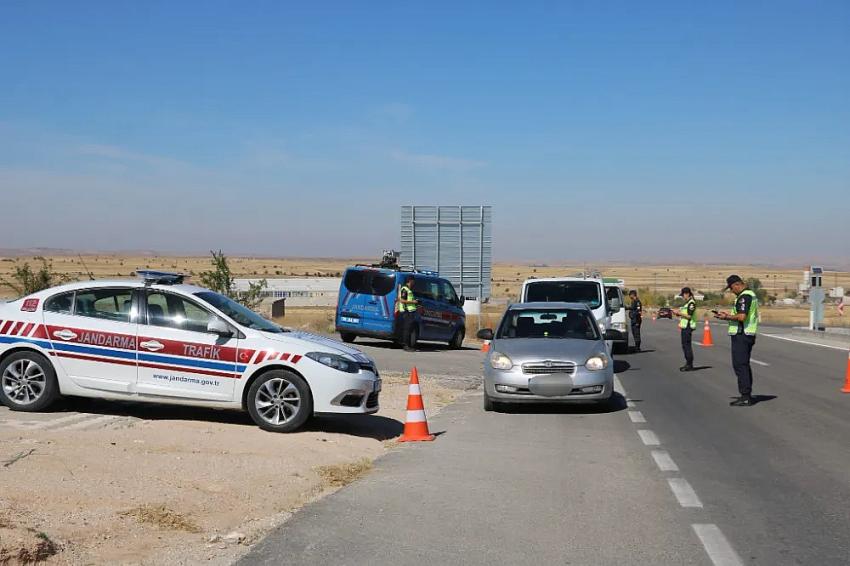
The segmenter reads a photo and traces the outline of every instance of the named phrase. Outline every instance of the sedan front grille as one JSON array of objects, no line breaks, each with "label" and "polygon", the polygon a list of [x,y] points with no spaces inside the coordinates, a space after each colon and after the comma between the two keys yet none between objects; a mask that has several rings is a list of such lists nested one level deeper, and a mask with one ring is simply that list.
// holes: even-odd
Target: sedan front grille
[{"label": "sedan front grille", "polygon": [[531,362],[522,364],[522,370],[524,374],[530,374],[534,375],[541,374],[574,374],[576,369],[576,365],[574,362],[554,361],[545,361],[543,362]]}]

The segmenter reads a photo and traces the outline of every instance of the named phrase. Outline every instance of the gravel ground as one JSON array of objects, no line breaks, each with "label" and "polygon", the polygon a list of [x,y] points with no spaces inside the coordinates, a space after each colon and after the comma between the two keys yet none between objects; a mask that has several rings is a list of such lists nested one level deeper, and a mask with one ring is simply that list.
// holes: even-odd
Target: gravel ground
[{"label": "gravel ground", "polygon": [[[0,564],[22,562],[56,552],[46,562],[58,564],[229,564],[306,503],[326,495],[369,471],[371,461],[396,446],[394,438],[401,432],[407,392],[407,375],[385,372],[380,414],[375,416],[329,417],[314,420],[304,432],[286,435],[263,432],[241,413],[191,408],[70,400],[66,404],[71,413],[56,413],[57,420],[75,412],[95,414],[84,428],[70,417],[68,426],[31,425],[48,421],[53,415],[30,415],[2,410],[0,435]],[[434,414],[471,385],[450,378],[421,378],[427,410]]]}]

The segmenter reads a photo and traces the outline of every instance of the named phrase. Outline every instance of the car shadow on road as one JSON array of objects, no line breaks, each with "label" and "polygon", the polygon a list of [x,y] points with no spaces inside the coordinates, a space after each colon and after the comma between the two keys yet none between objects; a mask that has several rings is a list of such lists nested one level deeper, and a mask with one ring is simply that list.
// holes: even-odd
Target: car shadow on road
[{"label": "car shadow on road", "polygon": [[[55,412],[71,412],[101,415],[121,416],[153,421],[186,421],[215,423],[255,427],[257,426],[246,412],[233,409],[222,409],[125,401],[109,401],[93,399],[67,397],[57,404]],[[341,415],[325,415],[309,420],[304,427],[295,433],[306,432],[325,432],[372,438],[381,441],[399,436],[403,430],[403,423],[384,416],[355,414]]]},{"label": "car shadow on road", "polygon": [[631,368],[631,364],[625,360],[621,360],[615,359],[614,362],[614,373],[623,373],[627,371]]},{"label": "car shadow on road", "polygon": [[302,431],[334,433],[360,437],[371,438],[381,441],[393,439],[401,435],[404,428],[404,424],[394,419],[376,415],[323,415],[308,421]]},{"label": "car shadow on road", "polygon": [[616,391],[607,403],[602,404],[592,403],[562,403],[516,404],[505,406],[497,405],[496,412],[507,414],[574,414],[578,415],[591,414],[607,414],[621,411],[627,408],[626,399]]}]

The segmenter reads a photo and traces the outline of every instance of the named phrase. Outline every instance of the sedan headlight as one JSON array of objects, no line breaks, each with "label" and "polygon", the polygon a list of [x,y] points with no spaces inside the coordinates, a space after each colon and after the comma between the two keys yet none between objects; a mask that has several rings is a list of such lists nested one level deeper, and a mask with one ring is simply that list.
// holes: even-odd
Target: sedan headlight
[{"label": "sedan headlight", "polygon": [[306,354],[307,357],[319,363],[347,373],[357,373],[360,368],[357,362],[336,354],[320,352],[311,352]]},{"label": "sedan headlight", "polygon": [[626,323],[622,322],[613,322],[612,325],[613,329],[618,330],[622,332],[626,332]]},{"label": "sedan headlight", "polygon": [[497,352],[493,352],[490,357],[490,363],[492,368],[502,370],[510,370],[513,366],[512,360],[507,356],[501,353]]},{"label": "sedan headlight", "polygon": [[602,370],[608,367],[609,363],[609,357],[605,354],[598,354],[591,357],[586,361],[585,366],[588,370],[593,371],[597,371]]},{"label": "sedan headlight", "polygon": [[604,323],[603,322],[599,322],[598,325],[600,332],[600,333],[604,334],[606,330],[606,327]]}]

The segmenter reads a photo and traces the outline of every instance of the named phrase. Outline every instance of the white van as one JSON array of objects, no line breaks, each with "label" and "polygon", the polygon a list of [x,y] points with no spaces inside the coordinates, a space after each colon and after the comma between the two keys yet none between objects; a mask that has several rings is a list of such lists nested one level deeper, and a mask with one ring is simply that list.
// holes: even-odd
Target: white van
[{"label": "white van", "polygon": [[627,353],[629,341],[629,329],[628,312],[625,308],[624,283],[623,279],[611,278],[603,278],[607,302],[612,312],[611,319],[611,329],[619,331],[622,335],[622,339],[613,342],[613,353]]},{"label": "white van", "polygon": [[[611,315],[616,311],[610,306],[605,298],[604,281],[599,277],[574,276],[551,278],[529,279],[524,282],[521,289],[520,302],[557,302],[584,303],[590,308],[602,333],[612,328],[611,323]],[[613,341],[606,341],[610,352],[613,345]]]}]

